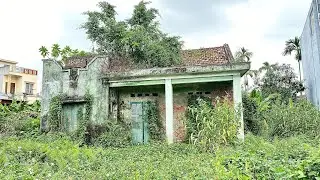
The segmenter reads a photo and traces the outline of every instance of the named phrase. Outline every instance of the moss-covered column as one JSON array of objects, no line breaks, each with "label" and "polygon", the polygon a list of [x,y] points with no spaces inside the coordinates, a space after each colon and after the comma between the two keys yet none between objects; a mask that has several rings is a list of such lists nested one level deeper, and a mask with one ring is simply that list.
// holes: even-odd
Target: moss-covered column
[{"label": "moss-covered column", "polygon": [[239,118],[240,122],[240,125],[238,134],[238,138],[243,140],[244,138],[244,123],[243,119],[242,104],[242,100],[241,83],[241,78],[240,74],[236,74],[238,75],[233,75],[233,98],[234,104],[237,114],[241,115],[240,116]]},{"label": "moss-covered column", "polygon": [[166,132],[167,140],[169,144],[173,143],[173,93],[172,80],[170,79],[166,79],[165,82],[165,91],[166,113]]}]

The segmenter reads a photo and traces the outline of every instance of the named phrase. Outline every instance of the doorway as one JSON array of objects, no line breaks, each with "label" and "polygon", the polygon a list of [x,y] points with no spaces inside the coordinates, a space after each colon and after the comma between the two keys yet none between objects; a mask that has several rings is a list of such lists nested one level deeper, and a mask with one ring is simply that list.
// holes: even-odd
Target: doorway
[{"label": "doorway", "polygon": [[131,102],[131,110],[132,128],[132,140],[133,144],[145,144],[147,143],[149,138],[148,135],[148,124],[145,120],[144,102]]},{"label": "doorway", "polygon": [[15,83],[11,83],[10,86],[10,94],[15,94]]}]

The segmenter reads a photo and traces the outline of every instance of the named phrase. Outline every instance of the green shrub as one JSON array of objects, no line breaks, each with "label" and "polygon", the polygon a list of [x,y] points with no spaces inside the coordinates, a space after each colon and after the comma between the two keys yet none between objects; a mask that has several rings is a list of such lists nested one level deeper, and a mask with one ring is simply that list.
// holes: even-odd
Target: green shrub
[{"label": "green shrub", "polygon": [[227,98],[221,100],[217,99],[214,106],[213,106],[208,102],[200,98],[197,100],[199,105],[189,107],[188,110],[189,111],[187,119],[187,129],[190,134],[190,142],[198,146],[207,151],[212,151],[215,145],[224,145],[233,144],[237,139],[237,131],[239,127],[239,119],[235,111],[234,107]]},{"label": "green shrub", "polygon": [[307,101],[303,100],[295,103],[291,102],[287,104],[280,103],[280,102],[272,104],[270,109],[265,111],[261,112],[261,127],[262,131],[261,134],[269,138],[278,137],[288,137],[298,135],[306,135],[310,137],[319,137],[320,135],[319,126],[320,128],[320,113],[317,108]]},{"label": "green shrub", "polygon": [[105,147],[125,147],[131,145],[131,133],[128,127],[122,123],[119,122],[115,120],[109,120],[106,124],[92,127],[92,125],[88,133],[91,135],[90,144],[92,144],[96,146]]},{"label": "green shrub", "polygon": [[249,133],[250,132],[254,134],[258,134],[259,130],[259,123],[257,122],[258,106],[257,102],[246,93],[243,93],[242,96],[243,112],[243,116],[245,133]]},{"label": "green shrub", "polygon": [[4,105],[0,104],[0,134],[3,136],[9,136],[13,135],[16,136],[20,136],[35,135],[39,133],[40,123],[40,118],[39,120],[40,112],[40,108],[38,102],[33,103],[35,104],[18,103],[15,101],[9,105]]}]

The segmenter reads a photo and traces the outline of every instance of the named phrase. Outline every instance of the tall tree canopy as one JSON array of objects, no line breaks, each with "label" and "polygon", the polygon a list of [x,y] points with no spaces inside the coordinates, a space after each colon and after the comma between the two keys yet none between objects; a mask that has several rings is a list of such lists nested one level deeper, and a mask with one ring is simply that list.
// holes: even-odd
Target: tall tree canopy
[{"label": "tall tree canopy", "polygon": [[265,68],[265,73],[261,80],[261,84],[259,86],[264,97],[267,97],[272,94],[276,93],[280,94],[283,100],[287,100],[290,98],[296,99],[297,93],[303,91],[304,89],[303,85],[302,84],[297,78],[296,74],[294,72],[293,68],[288,64],[283,64],[281,65],[277,64],[273,64],[266,67],[268,67],[269,68]]},{"label": "tall tree canopy", "polygon": [[182,42],[180,41],[180,37],[174,36],[170,36],[160,30],[159,23],[156,19],[160,15],[157,9],[146,7],[150,2],[141,1],[135,7],[131,18],[125,21],[117,21],[115,16],[116,16],[115,6],[112,5],[106,2],[99,2],[98,5],[101,11],[88,11],[83,14],[87,16],[87,21],[81,27],[85,30],[88,37],[93,43],[97,45],[97,52],[100,54],[105,54],[114,58],[123,59],[128,59],[132,60],[137,64],[143,65],[149,67],[157,67],[169,66],[177,64],[180,62],[180,53],[182,46]]}]

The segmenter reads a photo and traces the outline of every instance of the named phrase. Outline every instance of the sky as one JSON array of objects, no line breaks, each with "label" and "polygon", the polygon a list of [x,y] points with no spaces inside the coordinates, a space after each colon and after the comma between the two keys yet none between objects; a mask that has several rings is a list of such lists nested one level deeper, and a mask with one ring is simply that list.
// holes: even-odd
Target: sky
[{"label": "sky", "polygon": [[[282,53],[285,41],[296,36],[300,37],[307,15],[312,0],[197,0],[151,0],[150,7],[159,9],[161,16],[159,19],[162,30],[170,34],[180,36],[184,42],[184,49],[221,46],[225,43],[228,43],[233,53],[241,47],[247,48],[254,54],[251,60],[252,69],[257,69],[261,66],[263,62],[276,63],[290,63],[297,71],[298,65],[293,56],[291,57],[282,57]],[[90,51],[92,44],[86,37],[85,32],[78,27],[85,22],[86,17],[81,13],[88,10],[97,10],[96,4],[100,0],[0,0],[0,58],[17,61],[20,66],[39,70],[39,83],[41,83],[42,65],[41,57],[38,49],[43,45],[49,47],[56,42],[62,46],[68,45],[74,48]],[[106,0],[111,4],[115,5],[119,20],[127,19],[131,16],[134,6],[141,0]]]}]

